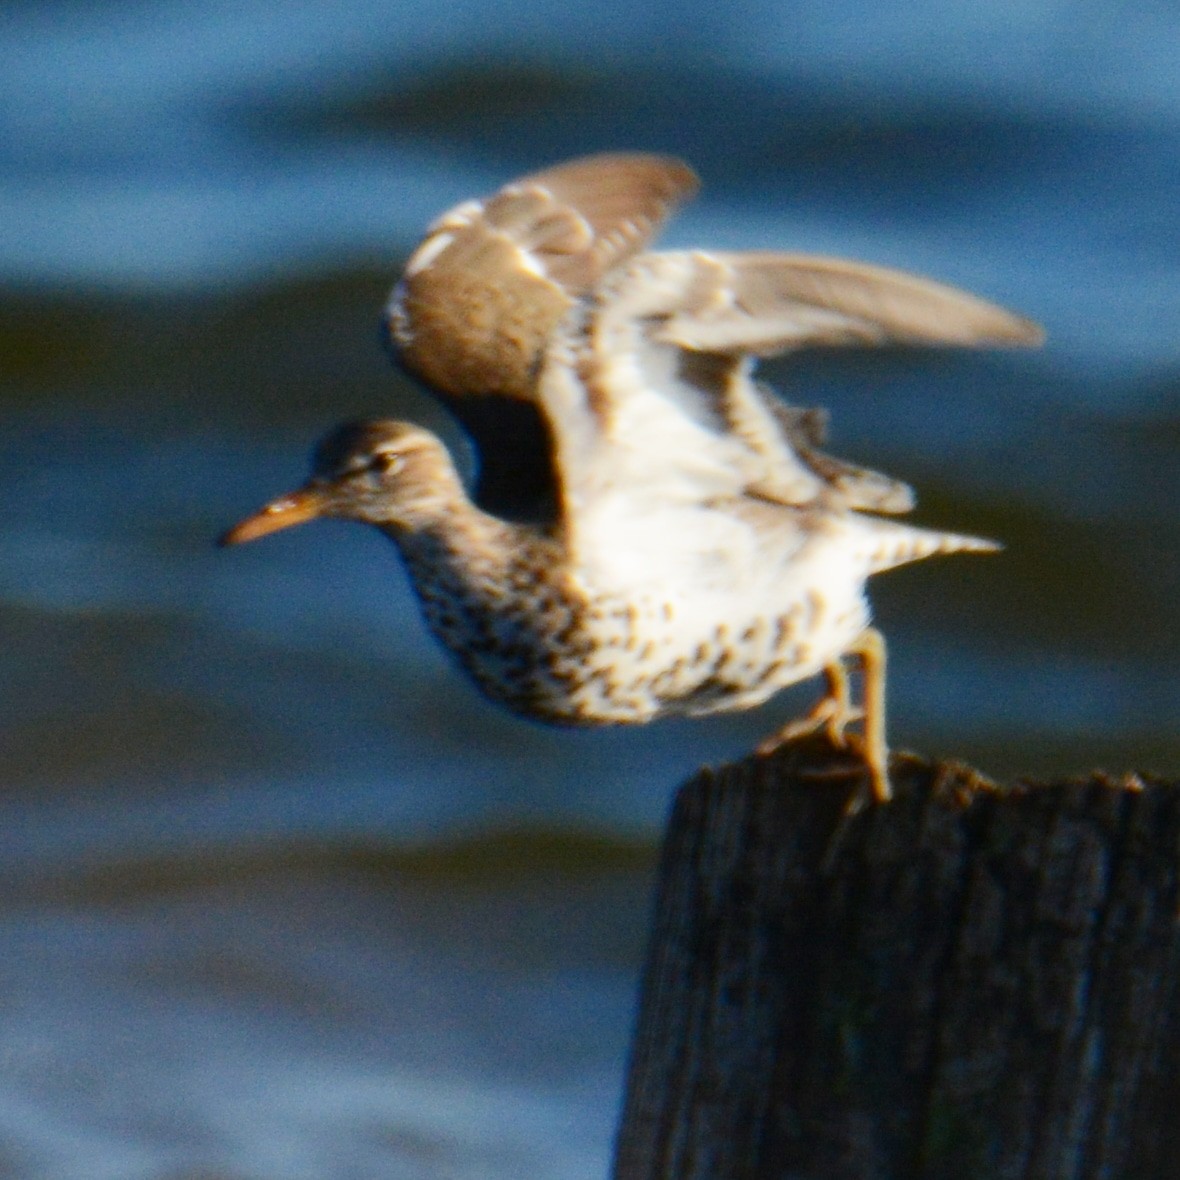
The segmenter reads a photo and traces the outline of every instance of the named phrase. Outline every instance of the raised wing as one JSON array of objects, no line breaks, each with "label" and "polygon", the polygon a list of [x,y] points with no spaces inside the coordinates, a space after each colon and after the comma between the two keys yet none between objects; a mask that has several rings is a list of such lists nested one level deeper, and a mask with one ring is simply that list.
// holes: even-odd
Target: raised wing
[{"label": "raised wing", "polygon": [[653,334],[657,340],[689,350],[730,355],[769,356],[810,346],[906,344],[965,346],[1037,345],[1043,338],[1042,330],[1031,321],[966,292],[912,274],[867,264],[807,255],[764,253],[717,253],[694,251],[648,255],[638,260],[619,281],[619,287],[641,286],[660,291],[664,297],[664,318]]},{"label": "raised wing", "polygon": [[668,499],[747,493],[790,504],[829,503],[884,512],[906,511],[913,503],[907,485],[823,454],[812,413],[786,406],[752,379],[753,359],[813,345],[943,344],[947,345],[1028,344],[1041,338],[1035,324],[964,292],[897,271],[838,260],[787,254],[641,253],[673,208],[696,193],[697,177],[679,159],[647,154],[610,154],[582,158],[523,177],[486,199],[465,202],[437,219],[412,257],[388,305],[389,335],[404,366],[431,386],[470,430],[482,460],[476,499],[492,512],[527,518],[554,493],[569,513],[613,488],[642,483]]},{"label": "raised wing", "polygon": [[[821,412],[787,405],[752,379],[749,360],[686,353],[650,342],[638,321],[620,328],[605,348],[593,333],[594,361],[578,360],[575,341],[565,341],[570,353],[546,365],[540,384],[541,407],[552,431],[563,519],[574,535],[587,520],[624,511],[637,490],[668,505],[753,496],[783,504],[905,512],[914,505],[910,487],[885,475],[840,461],[820,450],[825,422]],[[619,337],[632,336],[630,347],[623,346]]]},{"label": "raised wing", "polygon": [[677,158],[640,153],[613,153],[580,158],[525,177],[502,190],[487,204],[487,220],[505,232],[514,233],[542,270],[573,296],[592,290],[607,272],[646,246],[675,207],[697,194],[700,180],[688,166]]},{"label": "raised wing", "polygon": [[670,157],[637,153],[588,156],[521,178],[487,199],[464,202],[437,220],[410,259],[386,309],[390,338],[404,366],[439,392],[460,398],[494,394],[531,400],[540,359],[563,315],[613,268],[644,247],[675,205],[695,194],[699,181],[685,163]]},{"label": "raised wing", "polygon": [[907,512],[914,502],[907,484],[836,459],[820,450],[824,420],[814,412],[787,406],[752,377],[755,358],[815,345],[1012,345],[1038,342],[1041,332],[1033,323],[965,292],[901,272],[838,260],[779,254],[717,254],[695,251],[641,254],[606,277],[568,339],[559,342],[542,382],[543,407],[555,436],[570,517],[619,487],[644,483],[668,502],[699,496],[752,495],[787,504],[812,504],[885,512]]}]

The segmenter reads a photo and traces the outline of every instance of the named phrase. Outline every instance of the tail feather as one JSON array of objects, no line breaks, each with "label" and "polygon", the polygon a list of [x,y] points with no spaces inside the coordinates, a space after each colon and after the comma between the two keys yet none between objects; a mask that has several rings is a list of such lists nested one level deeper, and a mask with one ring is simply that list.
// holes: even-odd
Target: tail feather
[{"label": "tail feather", "polygon": [[891,521],[862,517],[862,522],[876,525],[865,536],[870,575],[929,557],[964,552],[996,552],[1004,547],[996,541],[965,535],[904,525]]}]

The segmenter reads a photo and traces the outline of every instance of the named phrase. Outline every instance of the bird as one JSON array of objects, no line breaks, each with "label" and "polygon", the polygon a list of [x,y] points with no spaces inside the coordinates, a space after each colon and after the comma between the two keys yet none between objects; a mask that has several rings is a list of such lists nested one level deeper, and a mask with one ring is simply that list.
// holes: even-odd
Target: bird
[{"label": "bird", "polygon": [[[760,750],[821,726],[834,743],[860,753],[872,799],[890,798],[884,717],[885,641],[871,624],[865,584],[871,575],[936,554],[994,551],[995,542],[893,520],[914,505],[905,483],[824,453],[823,412],[782,403],[753,373],[758,358],[817,344],[1034,344],[1041,336],[1035,324],[974,296],[923,278],[871,265],[796,254],[645,250],[670,210],[696,191],[696,175],[678,159],[639,153],[613,153],[570,161],[517,180],[485,200],[464,202],[431,225],[391,296],[383,319],[400,363],[450,407],[475,437],[482,471],[469,493],[441,439],[421,426],[383,418],[346,422],[319,441],[308,481],[227,530],[221,543],[236,545],[319,517],[372,524],[396,542],[428,627],[484,694],[524,717],[564,725],[627,724],[753,708],[790,684],[823,674],[827,692],[808,716],[783,726]],[[844,658],[860,658],[864,707],[853,707]],[[859,719],[864,736],[846,733]]]}]

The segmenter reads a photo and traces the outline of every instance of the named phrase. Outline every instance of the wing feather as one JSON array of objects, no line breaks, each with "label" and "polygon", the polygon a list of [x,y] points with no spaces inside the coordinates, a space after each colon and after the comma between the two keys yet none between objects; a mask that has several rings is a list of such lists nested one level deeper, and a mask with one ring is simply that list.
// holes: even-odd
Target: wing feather
[{"label": "wing feather", "polygon": [[[529,175],[507,187],[488,205],[489,220],[516,218],[520,243],[533,251],[545,272],[573,295],[589,291],[607,272],[646,246],[675,207],[696,195],[700,183],[693,170],[677,158],[643,153],[609,153],[581,158]],[[519,213],[527,212],[522,226]]]},{"label": "wing feather", "polygon": [[658,338],[671,345],[697,351],[768,356],[811,346],[907,344],[961,346],[1035,345],[1044,337],[1035,323],[967,292],[916,275],[868,264],[808,255],[768,253],[731,254],[695,251],[649,255],[638,260],[630,282],[650,282],[643,269],[659,271],[666,291],[673,271],[679,281],[679,300],[669,298]]},{"label": "wing feather", "polygon": [[687,165],[671,157],[634,153],[599,155],[576,160],[520,178],[486,199],[465,201],[437,219],[411,257],[386,306],[385,321],[389,339],[402,365],[434,389],[454,397],[500,396],[532,401],[539,360],[565,314],[610,271],[645,246],[676,204],[692,196],[699,182]]}]

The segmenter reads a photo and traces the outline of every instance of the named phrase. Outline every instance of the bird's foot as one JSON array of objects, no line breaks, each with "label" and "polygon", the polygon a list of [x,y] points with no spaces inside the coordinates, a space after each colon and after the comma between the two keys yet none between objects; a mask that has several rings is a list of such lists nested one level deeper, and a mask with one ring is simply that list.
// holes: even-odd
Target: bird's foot
[{"label": "bird's foot", "polygon": [[[817,782],[861,780],[861,787],[851,794],[846,810],[849,815],[860,811],[871,798],[864,782],[866,765],[865,744],[860,735],[847,732],[848,726],[863,720],[863,711],[853,707],[841,696],[826,695],[805,715],[790,721],[761,742],[756,749],[759,755],[766,756],[785,745],[823,737],[834,751],[847,751],[852,756],[848,759],[825,757],[822,763],[813,769],[801,768],[799,774],[801,778]],[[877,797],[877,788],[872,785],[872,797]],[[870,766],[870,785],[874,781]]]},{"label": "bird's foot", "polygon": [[826,695],[806,714],[787,723],[759,744],[756,751],[761,755],[766,755],[783,745],[812,736],[822,731],[834,747],[843,749],[848,747],[849,735],[845,732],[848,726],[863,719],[863,711],[850,706],[846,699]]},{"label": "bird's foot", "polygon": [[[765,755],[789,742],[807,738],[822,731],[835,749],[851,751],[857,762],[848,766],[834,765],[806,776],[827,779],[867,774],[867,783],[849,799],[848,814],[859,811],[870,802],[886,802],[893,796],[888,775],[888,753],[884,729],[884,681],[885,653],[883,639],[877,631],[867,627],[847,654],[860,657],[863,676],[864,708],[852,706],[848,674],[839,660],[824,669],[827,693],[807,715],[790,722],[757,746],[759,755]],[[860,722],[863,734],[848,734],[847,726]]]}]

